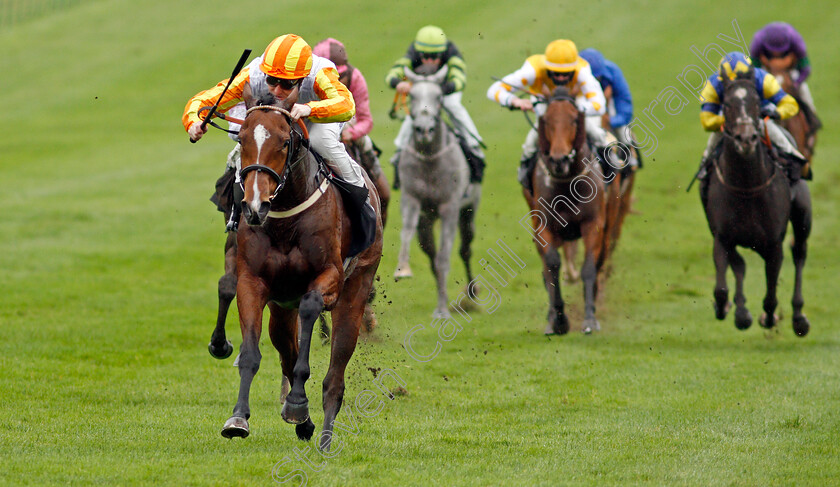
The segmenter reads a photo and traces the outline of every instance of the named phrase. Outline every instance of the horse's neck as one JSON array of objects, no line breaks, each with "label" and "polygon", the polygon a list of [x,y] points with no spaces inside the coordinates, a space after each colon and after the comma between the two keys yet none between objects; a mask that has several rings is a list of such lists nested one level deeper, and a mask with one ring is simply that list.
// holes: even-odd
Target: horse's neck
[{"label": "horse's neck", "polygon": [[315,191],[317,186],[316,175],[318,168],[317,161],[310,151],[307,151],[305,147],[301,144],[289,163],[294,165],[290,171],[284,187],[276,197],[273,206],[279,209],[289,209],[299,204],[304,201]]},{"label": "horse's neck", "polygon": [[758,145],[752,156],[746,157],[740,154],[735,147],[735,143],[727,139],[724,142],[723,156],[721,159],[720,169],[726,182],[731,185],[742,188],[748,188],[757,186],[765,182],[770,175],[772,171],[769,154],[762,146],[762,142],[758,142]]}]

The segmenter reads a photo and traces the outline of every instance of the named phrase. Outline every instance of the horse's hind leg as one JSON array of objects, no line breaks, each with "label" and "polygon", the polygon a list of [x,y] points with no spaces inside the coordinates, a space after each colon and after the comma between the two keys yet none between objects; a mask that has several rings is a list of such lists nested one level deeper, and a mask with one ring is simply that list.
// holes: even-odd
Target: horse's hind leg
[{"label": "horse's hind leg", "polygon": [[736,307],[735,314],[735,326],[742,331],[750,327],[752,323],[752,317],[745,305],[746,298],[743,291],[743,286],[746,270],[746,263],[735,247],[733,246],[727,253],[729,264],[731,266],[735,278],[736,288],[733,301]]},{"label": "horse's hind leg", "polygon": [[775,325],[777,320],[774,313],[778,304],[777,295],[777,287],[778,279],[783,259],[783,242],[779,240],[778,244],[773,246],[769,251],[764,253],[766,285],[766,294],[763,303],[763,307],[764,311],[760,318],[759,323],[762,327],[771,328]]},{"label": "horse's hind leg", "polygon": [[434,260],[434,267],[436,271],[436,277],[438,296],[438,303],[433,315],[434,318],[449,318],[451,315],[448,308],[447,285],[447,280],[450,269],[450,263],[455,237],[457,230],[459,209],[456,201],[439,206],[439,212],[441,220],[440,231],[440,248]]},{"label": "horse's hind leg", "polygon": [[431,270],[433,275],[437,276],[437,272],[435,266],[435,261],[437,253],[434,239],[433,228],[434,222],[432,216],[424,212],[419,215],[417,230],[418,242],[421,249],[429,258]]},{"label": "horse's hind leg", "polygon": [[791,220],[793,232],[793,240],[791,247],[795,269],[795,282],[792,302],[793,312],[793,330],[800,337],[804,336],[809,332],[810,324],[808,320],[802,312],[804,301],[802,294],[802,276],[807,254],[807,240],[810,234],[812,222],[811,200],[808,186],[804,180],[800,180],[794,187],[795,197],[791,209]]},{"label": "horse's hind leg", "polygon": [[724,320],[732,304],[728,300],[728,288],[726,280],[726,273],[729,263],[728,252],[718,237],[714,237],[713,256],[716,272],[716,282],[714,292],[715,304],[714,302],[716,320]]},{"label": "horse's hind leg", "polygon": [[319,446],[322,451],[329,451],[333,435],[333,428],[336,417],[342,405],[345,388],[345,370],[356,346],[364,310],[373,278],[373,272],[366,272],[365,274],[352,278],[346,282],[342,293],[332,313],[333,321],[333,334],[329,368],[323,382],[323,399],[324,421]]},{"label": "horse's hind leg", "polygon": [[473,279],[470,262],[472,255],[471,245],[475,235],[475,207],[472,205],[460,209],[458,224],[461,243],[459,254],[464,264],[467,278],[468,285]]},{"label": "horse's hind leg", "polygon": [[208,348],[209,352],[214,358],[221,359],[226,359],[232,354],[233,348],[232,344],[226,337],[225,329],[226,317],[230,306],[236,294],[237,279],[236,276],[236,233],[231,231],[228,235],[225,246],[225,273],[220,279],[218,285],[218,295],[219,303],[217,321]]},{"label": "horse's hind leg", "polygon": [[240,349],[238,365],[240,377],[240,385],[238,399],[231,416],[226,422],[221,433],[225,438],[240,437],[246,437],[250,434],[248,422],[250,415],[249,396],[251,384],[260,367],[261,355],[259,348],[259,340],[261,335],[263,310],[267,301],[267,290],[264,286],[257,284],[255,279],[249,279],[245,285],[240,279],[237,290],[238,298],[237,302],[240,318],[240,323],[243,340]]},{"label": "horse's hind leg", "polygon": [[580,278],[580,272],[577,270],[575,262],[577,257],[578,241],[574,240],[565,242],[562,247],[563,249],[563,274],[566,280],[571,283],[576,283]]}]

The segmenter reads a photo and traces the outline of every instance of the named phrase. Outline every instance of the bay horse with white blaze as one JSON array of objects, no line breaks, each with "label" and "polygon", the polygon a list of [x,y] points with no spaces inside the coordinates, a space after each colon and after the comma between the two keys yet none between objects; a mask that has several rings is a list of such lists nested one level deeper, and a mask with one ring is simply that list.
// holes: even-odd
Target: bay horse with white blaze
[{"label": "bay horse with white blaze", "polygon": [[767,328],[775,326],[777,319],[774,313],[777,306],[777,282],[783,258],[783,242],[789,219],[794,218],[794,258],[797,273],[793,302],[793,328],[798,337],[807,334],[810,326],[806,317],[802,314],[801,275],[810,223],[803,225],[798,215],[791,211],[791,189],[783,169],[773,159],[767,147],[760,142],[760,99],[755,86],[753,69],[732,81],[723,73],[723,148],[719,156],[713,158],[712,173],[701,188],[701,199],[714,241],[713,252],[717,278],[714,293],[716,319],[725,319],[730,307],[726,277],[727,268],[732,267],[737,287],[734,296],[736,328],[744,330],[752,324],[752,318],[745,304],[743,282],[746,269],[745,262],[737,250],[737,246],[751,248],[765,260],[766,293],[763,302],[764,311],[758,323]]},{"label": "bay horse with white blaze", "polygon": [[[305,384],[310,375],[309,358],[313,326],[322,311],[331,311],[333,327],[329,368],[323,382],[324,424],[319,446],[324,450],[329,450],[333,424],[343,401],[345,369],[355,348],[362,318],[382,252],[382,231],[378,197],[369,179],[365,177],[376,216],[376,235],[373,244],[354,257],[347,259],[352,243],[351,221],[335,183],[325,176],[324,168],[308,148],[308,143],[293,126],[287,109],[298,99],[296,89],[281,107],[263,104],[249,108],[240,132],[242,149],[243,223],[237,233],[237,302],[243,339],[238,364],[241,379],[238,400],[222,431],[224,437],[249,436],[249,394],[251,383],[259,368],[261,358],[259,344],[264,306],[270,309],[269,333],[273,346],[279,352],[283,374],[291,384],[291,391],[285,399],[282,416],[285,421],[296,424],[297,437],[308,440],[314,432],[314,425],[309,416]],[[300,338],[298,334],[298,316],[300,320]]]},{"label": "bay horse with white blaze", "polygon": [[[585,256],[581,271],[584,292],[585,312],[583,331],[589,333],[601,329],[595,314],[595,305],[598,289],[598,276],[609,251],[606,233],[607,207],[603,176],[595,177],[591,172],[600,170],[586,143],[585,113],[578,110],[574,99],[564,87],[558,87],[550,97],[545,113],[539,120],[538,131],[539,138],[537,164],[532,176],[533,195],[524,188],[523,193],[531,210],[532,224],[537,250],[543,262],[543,280],[549,296],[548,322],[544,334],[566,334],[570,328],[560,287],[561,260],[557,251],[567,242],[583,239]],[[586,192],[580,189],[586,185]]]}]

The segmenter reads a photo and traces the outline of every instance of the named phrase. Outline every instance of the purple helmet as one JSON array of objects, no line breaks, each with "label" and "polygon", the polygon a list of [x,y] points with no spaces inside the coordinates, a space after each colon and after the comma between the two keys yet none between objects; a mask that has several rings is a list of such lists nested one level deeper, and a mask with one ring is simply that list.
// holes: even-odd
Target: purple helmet
[{"label": "purple helmet", "polygon": [[780,52],[784,53],[789,51],[791,47],[790,25],[782,22],[775,22],[768,25],[765,29],[765,43],[766,48],[774,52]]}]

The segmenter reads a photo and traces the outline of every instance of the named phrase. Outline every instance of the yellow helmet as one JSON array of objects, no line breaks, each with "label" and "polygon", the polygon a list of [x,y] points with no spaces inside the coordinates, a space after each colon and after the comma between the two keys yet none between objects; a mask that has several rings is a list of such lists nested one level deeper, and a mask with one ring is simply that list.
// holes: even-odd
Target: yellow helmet
[{"label": "yellow helmet", "polygon": [[571,72],[576,70],[580,64],[580,60],[576,46],[572,41],[564,39],[552,41],[547,47],[545,53],[545,65],[548,70],[556,72]]},{"label": "yellow helmet", "polygon": [[300,37],[293,34],[287,34],[275,38],[266,48],[260,68],[264,73],[275,78],[290,79],[304,78],[310,73],[312,66],[312,48]]},{"label": "yellow helmet", "polygon": [[447,43],[447,38],[444,32],[441,28],[431,25],[420,28],[417,34],[414,43],[414,48],[420,52],[442,52],[446,49]]}]

